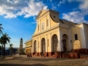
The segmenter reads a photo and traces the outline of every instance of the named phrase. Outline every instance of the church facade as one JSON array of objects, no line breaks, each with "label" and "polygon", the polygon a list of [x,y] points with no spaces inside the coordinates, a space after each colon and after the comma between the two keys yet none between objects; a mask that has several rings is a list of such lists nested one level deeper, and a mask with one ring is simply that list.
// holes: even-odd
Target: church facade
[{"label": "church facade", "polygon": [[[88,25],[83,23],[78,24],[76,23],[69,22],[65,20],[59,18],[58,15],[59,17],[59,12],[52,10],[41,10],[36,19],[37,24],[36,29],[32,37],[32,56],[37,56],[52,57],[62,57],[62,54],[68,52],[73,52],[73,51],[77,52],[77,51],[81,53],[85,53],[84,54],[88,53],[88,39],[87,41],[88,37]],[[77,56],[77,53],[76,54]]]}]

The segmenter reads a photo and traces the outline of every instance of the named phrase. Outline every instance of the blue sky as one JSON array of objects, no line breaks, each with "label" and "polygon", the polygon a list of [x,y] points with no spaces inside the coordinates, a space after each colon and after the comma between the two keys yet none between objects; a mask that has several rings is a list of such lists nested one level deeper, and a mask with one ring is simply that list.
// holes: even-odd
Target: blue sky
[{"label": "blue sky", "polygon": [[[79,23],[83,22],[88,23],[88,0],[0,0],[0,23],[1,23],[3,28],[4,28],[3,32],[8,34],[11,38],[11,42],[9,43],[11,43],[15,46],[13,47],[19,47],[20,42],[20,38],[23,38],[24,42],[24,43],[28,40],[30,40],[35,30],[36,26],[36,17],[40,11],[40,10],[45,9],[50,9],[55,10],[61,13],[57,16],[61,19],[65,19],[69,21],[76,22],[74,23]],[[8,43],[7,48],[9,45]]]}]

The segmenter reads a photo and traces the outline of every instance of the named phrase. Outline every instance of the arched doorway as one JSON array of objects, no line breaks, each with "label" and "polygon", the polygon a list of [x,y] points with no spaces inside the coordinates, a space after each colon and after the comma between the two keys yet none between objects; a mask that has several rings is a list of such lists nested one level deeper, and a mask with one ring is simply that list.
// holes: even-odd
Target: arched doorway
[{"label": "arched doorway", "polygon": [[55,33],[52,37],[52,52],[57,52],[58,41],[57,36]]},{"label": "arched doorway", "polygon": [[63,48],[63,52],[66,52],[67,50],[67,45],[68,41],[67,43],[68,37],[66,34],[63,34],[62,38]]},{"label": "arched doorway", "polygon": [[34,53],[36,53],[36,48],[37,50],[36,46],[37,48],[36,43],[36,39],[34,42]]},{"label": "arched doorway", "polygon": [[45,38],[42,38],[41,43],[41,55],[44,56],[45,50]]}]

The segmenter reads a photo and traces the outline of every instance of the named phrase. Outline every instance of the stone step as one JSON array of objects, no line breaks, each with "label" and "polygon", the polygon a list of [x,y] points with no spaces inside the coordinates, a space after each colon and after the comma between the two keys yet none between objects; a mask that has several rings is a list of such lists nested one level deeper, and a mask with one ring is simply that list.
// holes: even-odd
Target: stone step
[{"label": "stone step", "polygon": [[84,58],[88,59],[88,55],[82,54],[80,54],[80,58]]},{"label": "stone step", "polygon": [[32,56],[32,58],[36,58],[40,59],[38,58],[42,59],[40,58],[45,59],[52,59],[52,57],[48,57],[40,56]]}]

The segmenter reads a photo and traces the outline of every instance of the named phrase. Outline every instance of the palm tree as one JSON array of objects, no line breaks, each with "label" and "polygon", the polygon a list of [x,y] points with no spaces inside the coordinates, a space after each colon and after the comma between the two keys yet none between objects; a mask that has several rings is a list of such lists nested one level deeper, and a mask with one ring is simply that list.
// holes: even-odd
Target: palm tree
[{"label": "palm tree", "polygon": [[3,34],[2,30],[3,30],[2,24],[0,24],[0,33]]},{"label": "palm tree", "polygon": [[[2,30],[3,30],[2,24],[0,24],[0,34],[3,34]],[[3,48],[2,42],[0,37],[0,43],[2,46]]]},{"label": "palm tree", "polygon": [[12,48],[13,44],[10,44],[10,48]]},{"label": "palm tree", "polygon": [[2,47],[0,45],[0,56],[1,54]]},{"label": "palm tree", "polygon": [[1,54],[3,51],[3,41],[1,40],[1,36],[0,39],[0,44],[2,45],[1,48]]},{"label": "palm tree", "polygon": [[4,60],[5,58],[5,43],[6,45],[9,41],[10,43],[10,36],[9,38],[8,33],[7,35],[6,33],[1,36],[1,41],[4,46],[3,54],[4,56]]},{"label": "palm tree", "polygon": [[[2,24],[0,24],[0,34],[3,34],[2,30],[3,30]],[[2,42],[0,37],[0,43],[2,46],[0,49],[0,50],[2,54],[3,47]]]}]

